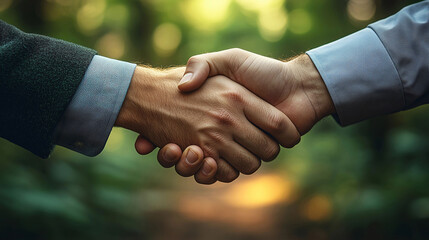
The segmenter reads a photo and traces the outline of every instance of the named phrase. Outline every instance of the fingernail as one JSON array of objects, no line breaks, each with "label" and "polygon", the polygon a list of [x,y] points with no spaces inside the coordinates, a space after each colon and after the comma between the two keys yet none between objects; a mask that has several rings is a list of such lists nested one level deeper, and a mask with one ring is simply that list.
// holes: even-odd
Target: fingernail
[{"label": "fingernail", "polygon": [[179,85],[181,85],[185,83],[190,81],[193,75],[192,73],[189,73],[185,74],[182,78],[179,83]]},{"label": "fingernail", "polygon": [[175,154],[171,150],[167,148],[167,149],[164,153],[163,155],[165,160],[169,162],[170,162],[174,161],[176,157],[175,158]]},{"label": "fingernail", "polygon": [[192,165],[198,160],[198,156],[195,152],[190,149],[187,154],[186,158],[186,162],[191,165]]},{"label": "fingernail", "polygon": [[202,171],[203,174],[208,176],[211,172],[213,170],[212,166],[208,165],[210,164],[205,163],[203,166]]}]

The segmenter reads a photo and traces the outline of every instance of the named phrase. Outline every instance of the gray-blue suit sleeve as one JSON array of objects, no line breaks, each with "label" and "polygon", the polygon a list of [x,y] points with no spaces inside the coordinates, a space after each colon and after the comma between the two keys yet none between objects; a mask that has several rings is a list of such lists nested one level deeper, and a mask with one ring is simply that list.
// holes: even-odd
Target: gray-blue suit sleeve
[{"label": "gray-blue suit sleeve", "polygon": [[412,108],[424,104],[429,103],[429,1],[424,1],[405,8],[393,16],[370,25],[369,28],[373,29],[376,33],[385,47],[395,65],[403,85],[406,109]]},{"label": "gray-blue suit sleeve", "polygon": [[92,60],[73,98],[61,119],[56,128],[56,139],[55,143],[77,152],[90,156],[94,156],[100,153],[103,149],[121,108],[134,72],[136,65],[96,55]]},{"label": "gray-blue suit sleeve", "polygon": [[367,28],[334,42],[307,52],[321,75],[327,87],[336,108],[335,118],[343,126],[358,122],[376,116],[396,112],[420,105],[428,102],[429,94],[429,0],[405,8],[396,14],[388,18],[372,24]]}]

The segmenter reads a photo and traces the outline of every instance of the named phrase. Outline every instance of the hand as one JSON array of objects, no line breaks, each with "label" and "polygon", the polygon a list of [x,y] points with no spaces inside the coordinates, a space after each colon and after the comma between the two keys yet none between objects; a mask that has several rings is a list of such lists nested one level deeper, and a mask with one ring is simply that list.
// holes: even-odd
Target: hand
[{"label": "hand", "polygon": [[[186,94],[181,93],[177,88],[178,81],[183,74],[184,69],[174,69],[162,72],[139,67],[137,68],[121,110],[116,121],[116,125],[144,134],[144,137],[157,146],[163,146],[170,142],[177,143],[182,149],[190,145],[196,145],[201,147],[201,152],[190,150],[184,151],[189,156],[192,151],[198,157],[203,155],[215,159],[218,170],[215,179],[226,182],[231,181],[237,177],[239,172],[250,175],[260,167],[260,159],[269,161],[276,157],[279,151],[278,142],[284,146],[293,146],[299,139],[299,133],[288,118],[281,112],[238,84],[222,76],[218,76],[211,79],[198,91]],[[178,172],[186,176],[194,174],[189,172]],[[195,162],[186,161],[191,165],[195,165]],[[269,133],[275,140],[263,132]],[[161,151],[161,153],[168,153],[168,151]],[[209,163],[214,161],[204,160]]]},{"label": "hand", "polygon": [[[190,58],[187,65],[186,73],[179,86],[180,90],[185,92],[194,90],[199,87],[206,81],[207,77],[220,74],[224,75],[246,87],[260,97],[275,106],[289,117],[300,133],[302,135],[309,131],[319,120],[335,111],[333,103],[321,77],[311,60],[307,55],[302,55],[289,62],[283,62],[255,54],[239,49],[232,49],[224,51],[200,55]],[[162,149],[164,150],[175,145],[171,144]],[[158,161],[163,162],[166,160],[161,158]]]},{"label": "hand", "polygon": [[331,98],[321,77],[308,55],[302,55],[288,62],[283,62],[239,49],[231,49],[224,51],[200,55],[190,58],[188,62],[185,74],[179,85],[179,89],[184,92],[194,91],[198,88],[205,82],[208,77],[218,75],[224,75],[242,85],[269,103],[275,106],[289,117],[302,135],[309,131],[316,122],[335,111]]}]

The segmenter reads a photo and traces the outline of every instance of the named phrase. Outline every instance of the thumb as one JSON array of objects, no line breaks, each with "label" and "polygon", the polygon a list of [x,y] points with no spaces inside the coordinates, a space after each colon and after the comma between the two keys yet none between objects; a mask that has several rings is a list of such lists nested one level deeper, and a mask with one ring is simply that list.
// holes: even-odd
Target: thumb
[{"label": "thumb", "polygon": [[230,49],[218,52],[217,52],[198,55],[191,57],[188,61],[186,68],[185,73],[178,86],[179,90],[186,92],[193,91],[197,89],[210,77],[218,75],[223,75],[235,81],[236,81],[234,75],[235,71],[244,61],[249,53],[249,52],[239,49]]},{"label": "thumb", "polygon": [[188,92],[193,91],[199,88],[205,81],[209,77],[211,69],[207,59],[209,54],[203,54],[205,55],[194,56],[189,59],[186,68],[185,73],[178,85],[179,90],[184,92]]}]

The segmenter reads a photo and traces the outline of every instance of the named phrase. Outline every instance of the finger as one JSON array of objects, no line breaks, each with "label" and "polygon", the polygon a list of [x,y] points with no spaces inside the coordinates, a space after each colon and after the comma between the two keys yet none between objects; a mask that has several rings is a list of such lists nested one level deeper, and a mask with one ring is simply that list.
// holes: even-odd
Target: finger
[{"label": "finger", "polygon": [[181,159],[179,161],[176,165],[176,172],[180,175],[186,177],[188,177],[194,175],[201,167],[203,163],[204,154],[201,148],[197,146],[193,145],[188,147],[187,147],[182,155]]},{"label": "finger", "polygon": [[194,175],[195,181],[201,184],[212,184],[216,182],[217,181],[216,176],[217,169],[217,165],[216,161],[212,158],[208,157],[204,159],[201,169]]},{"label": "finger", "polygon": [[170,144],[165,145],[163,148],[158,151],[158,153],[157,157],[160,164],[161,165],[166,168],[169,168],[173,166],[178,162],[182,155],[182,151],[181,149],[178,145],[170,143]]},{"label": "finger", "polygon": [[234,140],[239,144],[255,155],[259,158],[264,161],[270,161],[276,158],[280,150],[279,144],[264,132],[259,129],[250,123],[245,125],[241,125],[237,130],[237,134],[234,134]]},{"label": "finger", "polygon": [[181,91],[187,92],[195,90],[199,88],[209,77],[221,74],[226,76],[235,81],[236,81],[234,72],[246,59],[250,53],[246,51],[239,49],[230,49],[223,51],[217,52],[198,55],[191,57],[188,61],[184,75],[178,86]]},{"label": "finger", "polygon": [[236,142],[231,142],[226,148],[221,151],[221,157],[237,170],[242,173],[247,175],[253,173],[260,167],[261,163],[260,159],[244,148]]},{"label": "finger", "polygon": [[144,137],[145,136],[139,135],[136,140],[135,144],[135,148],[138,153],[142,155],[145,155],[151,153],[155,148],[155,146]]},{"label": "finger", "polygon": [[230,182],[234,181],[239,176],[239,172],[235,169],[227,162],[223,159],[218,159],[216,160],[217,166],[216,179],[221,182],[229,183]]},{"label": "finger", "polygon": [[298,143],[300,139],[300,135],[294,124],[291,121],[284,113],[277,109],[273,106],[259,98],[246,98],[247,103],[244,107],[244,111],[245,115],[249,121],[275,138],[275,140],[283,146],[288,148],[292,147]]}]

